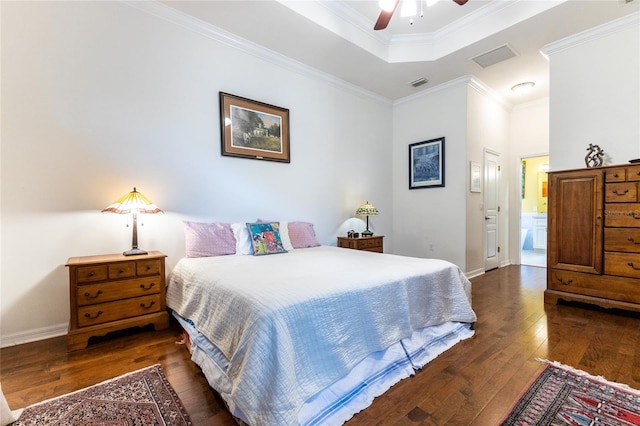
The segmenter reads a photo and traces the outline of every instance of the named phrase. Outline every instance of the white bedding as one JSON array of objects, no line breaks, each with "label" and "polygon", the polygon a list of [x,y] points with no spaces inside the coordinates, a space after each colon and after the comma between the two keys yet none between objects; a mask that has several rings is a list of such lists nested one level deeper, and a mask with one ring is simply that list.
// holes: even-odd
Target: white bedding
[{"label": "white bedding", "polygon": [[182,259],[172,273],[167,292],[167,305],[183,317],[191,320],[202,334],[219,348],[227,362],[226,379],[216,385],[229,396],[251,425],[293,425],[298,423],[298,412],[306,400],[345,375],[360,361],[370,354],[387,348],[421,328],[453,321],[472,323],[477,320],[470,303],[470,283],[455,265],[441,260],[411,258],[322,246],[266,256],[225,256],[205,258]]}]

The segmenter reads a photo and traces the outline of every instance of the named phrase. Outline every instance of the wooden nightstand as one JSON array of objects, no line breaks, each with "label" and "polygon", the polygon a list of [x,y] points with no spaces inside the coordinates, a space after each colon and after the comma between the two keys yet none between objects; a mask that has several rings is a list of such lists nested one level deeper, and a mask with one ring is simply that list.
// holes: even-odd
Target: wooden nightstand
[{"label": "wooden nightstand", "polygon": [[65,265],[69,267],[70,297],[70,321],[67,339],[67,350],[72,351],[85,348],[91,336],[103,336],[110,332],[138,326],[153,324],[156,330],[167,328],[169,324],[169,318],[165,303],[165,254],[157,251],[152,251],[145,255],[127,256],[117,254],[77,257],[70,257]]},{"label": "wooden nightstand", "polygon": [[338,247],[347,248],[358,250],[377,252],[382,253],[383,251],[383,240],[384,236],[379,236],[375,236],[367,237],[351,238],[345,237],[337,237],[337,243]]}]

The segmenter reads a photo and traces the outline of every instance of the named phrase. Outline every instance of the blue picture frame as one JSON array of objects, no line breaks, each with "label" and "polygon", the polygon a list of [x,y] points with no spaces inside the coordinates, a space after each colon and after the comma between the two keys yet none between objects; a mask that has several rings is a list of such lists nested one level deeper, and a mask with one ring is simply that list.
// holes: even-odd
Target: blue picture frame
[{"label": "blue picture frame", "polygon": [[409,144],[409,189],[432,188],[445,186],[445,137],[441,137],[435,139]]}]

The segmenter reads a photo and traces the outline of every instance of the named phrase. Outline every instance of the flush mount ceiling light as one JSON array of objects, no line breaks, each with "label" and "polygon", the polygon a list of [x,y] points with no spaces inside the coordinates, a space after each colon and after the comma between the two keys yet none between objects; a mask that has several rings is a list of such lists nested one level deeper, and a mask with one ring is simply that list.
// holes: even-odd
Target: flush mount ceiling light
[{"label": "flush mount ceiling light", "polygon": [[535,85],[535,83],[533,82],[524,82],[516,85],[511,88],[512,91],[517,94],[522,96],[529,92]]}]

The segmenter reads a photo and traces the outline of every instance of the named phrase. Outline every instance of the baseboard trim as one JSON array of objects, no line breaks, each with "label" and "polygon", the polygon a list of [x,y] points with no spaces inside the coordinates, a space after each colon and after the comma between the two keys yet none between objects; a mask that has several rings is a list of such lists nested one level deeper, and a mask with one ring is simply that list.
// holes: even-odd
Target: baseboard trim
[{"label": "baseboard trim", "polygon": [[483,273],[486,272],[482,269],[475,269],[477,270],[470,271],[465,273],[466,277],[469,279],[485,274]]},{"label": "baseboard trim", "polygon": [[68,330],[68,323],[64,323],[47,327],[39,328],[18,333],[0,336],[0,347],[4,348],[6,347],[33,342],[66,335]]}]

